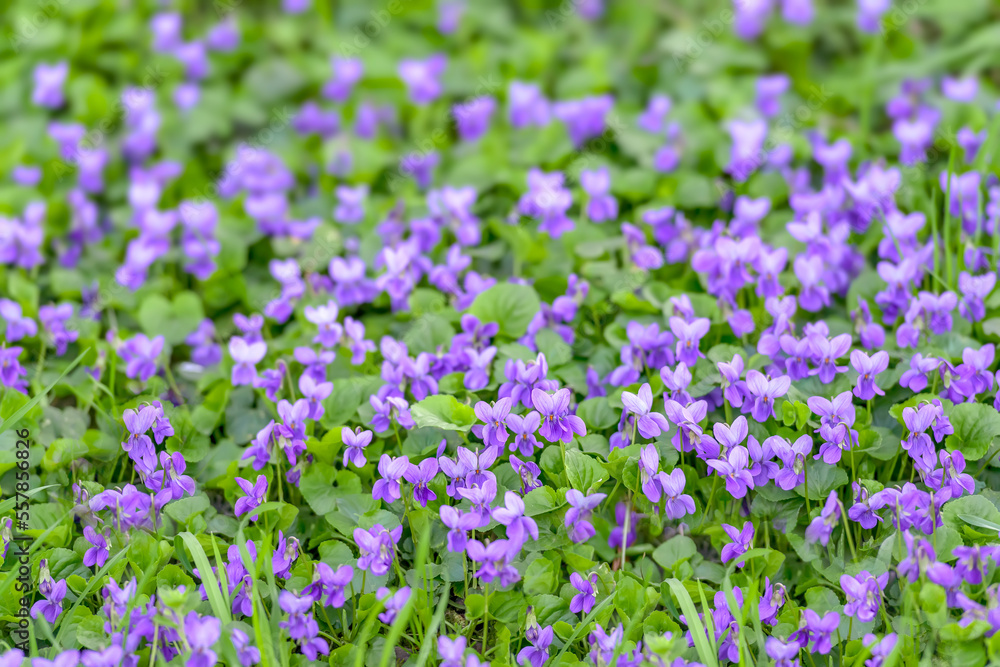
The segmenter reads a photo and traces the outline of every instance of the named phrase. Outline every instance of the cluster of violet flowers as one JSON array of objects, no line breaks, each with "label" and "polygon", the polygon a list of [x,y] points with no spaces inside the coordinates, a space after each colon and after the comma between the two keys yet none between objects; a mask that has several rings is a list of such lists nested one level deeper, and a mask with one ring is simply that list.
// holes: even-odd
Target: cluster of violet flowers
[{"label": "cluster of violet flowers", "polygon": [[[365,607],[387,628],[433,592],[407,560],[419,551],[416,515],[445,548],[431,559],[461,559],[466,610],[473,591],[484,600],[481,644],[446,623],[431,643],[442,666],[481,667],[490,650],[489,595],[515,591],[544,550],[573,554],[557,565],[563,614],[542,625],[531,606],[517,622],[523,631],[516,662],[541,667],[570,645],[561,625],[586,622],[584,657],[595,665],[667,664],[658,644],[700,652],[706,639],[721,661],[741,662],[753,615],[768,631],[763,650],[776,665],[801,665],[800,655],[831,655],[844,621],[874,630],[860,636],[868,667],[885,665],[905,640],[894,618],[915,584],[943,590],[943,612],[991,637],[1000,621],[999,546],[981,533],[956,546],[951,519],[973,497],[993,508],[984,474],[996,450],[973,455],[963,407],[1000,412],[995,346],[980,340],[996,283],[997,259],[978,237],[1000,233],[1000,186],[975,165],[987,136],[965,125],[956,134],[965,163],[931,183],[958,229],[957,252],[921,212],[901,208],[902,170],[883,160],[858,161],[851,140],[811,133],[805,161],[777,138],[789,77],[776,73],[756,79],[754,109],[724,125],[731,144],[723,175],[736,185],[773,173],[787,186],[789,213],[773,235],[776,200],[729,192],[719,201],[720,218],[704,227],[673,206],[652,205],[625,222],[611,169],[604,165],[577,174],[532,165],[504,221],[555,242],[594,223],[616,238],[615,267],[645,276],[683,266],[689,287],[662,298],[662,318],[621,311],[609,356],[595,355],[579,378],[549,363],[553,337],[577,359],[608,331],[588,331],[605,283],[594,271],[567,272],[517,335],[469,310],[503,280],[484,271],[481,248],[493,234],[486,209],[493,193],[437,182],[438,152],[405,155],[399,169],[415,181],[425,212],[381,211],[370,183],[360,182],[346,147],[323,170],[337,179],[330,216],[345,237],[336,254],[318,268],[295,254],[269,258],[270,297],[253,313],[201,319],[174,350],[163,335],[125,334],[112,323],[87,376],[113,394],[115,363],[136,388],[162,376],[170,390],[115,413],[124,429],[107,489],[72,478],[73,524],[82,527],[75,555],[96,576],[139,539],[178,527],[167,507],[210,488],[217,522],[200,536],[239,535],[209,571],[187,564],[199,584],[140,592],[141,579],[110,576],[93,611],[107,637],[103,647],[32,658],[32,665],[138,665],[140,651],[199,667],[215,664],[231,647],[241,665],[262,662],[257,638],[211,614],[179,609],[173,594],[190,594],[203,612],[222,594],[236,622],[260,625],[260,587],[269,582],[271,619],[310,662],[353,643]],[[44,265],[47,253],[71,270],[114,231],[104,204],[108,166],[124,168],[127,235],[112,279],[129,294],[149,287],[160,270],[176,261],[189,281],[207,281],[219,270],[221,206],[243,211],[262,238],[299,247],[313,241],[323,217],[298,218],[299,178],[277,151],[239,144],[216,188],[221,201],[173,198],[185,165],[162,157],[157,90],[128,88],[120,155],[96,143],[81,124],[53,119],[46,129],[72,182],[69,230],[46,245],[47,204],[32,200],[16,218],[0,218],[0,265],[25,272]],[[636,634],[610,614],[590,628],[594,613],[640,571],[636,555],[671,539],[698,537],[699,562],[723,568],[739,584],[713,594],[697,614],[677,613],[678,632]],[[499,123],[524,133],[557,122],[577,152],[614,128],[617,99],[609,92],[551,101],[537,83],[512,80],[504,95],[478,94],[448,107],[459,143],[471,150]],[[197,375],[248,392],[267,415],[220,484],[188,461],[173,422],[189,419],[171,369],[178,354]],[[101,323],[109,303],[89,284],[79,299],[27,308],[1,298],[0,384],[20,394],[38,393],[46,353],[63,358],[80,340],[84,320]],[[398,111],[367,100],[362,59],[334,56],[320,97],[301,104],[290,124],[300,139],[332,140],[347,130],[341,111],[351,102],[354,138],[371,142],[400,131]],[[925,163],[943,114],[933,100],[972,105],[980,94],[976,79],[908,80],[884,108],[903,167]],[[151,18],[152,50],[175,59],[184,71],[172,101],[185,114],[196,109],[215,54],[239,48],[239,23],[230,15],[197,40],[185,41],[182,15],[166,11]],[[353,518],[336,543],[350,554],[336,565],[312,557],[323,552],[290,521],[275,528],[273,504],[307,498],[320,463],[363,490],[336,512]],[[407,318],[415,297],[432,288],[460,316],[433,350],[364,317],[371,311]],[[799,603],[790,566],[762,576],[754,550],[773,541],[801,563],[822,562],[836,604],[822,613]],[[652,94],[634,123],[656,146],[651,169],[670,175],[686,156],[670,96]],[[448,57],[439,53],[400,59],[396,73],[413,107],[431,107],[445,96]],[[40,558],[31,617],[56,627],[81,600],[69,576],[54,577],[55,558]],[[742,39],[757,39],[776,8],[788,24],[809,25],[815,13],[810,0],[735,4],[734,31]],[[418,441],[429,399],[449,396],[476,421],[425,447]],[[55,117],[64,106],[68,63],[38,65],[31,102]],[[332,427],[324,417],[340,408],[351,373],[373,380],[357,409]],[[861,0],[855,21],[862,32],[875,33],[888,3]],[[452,34],[462,18],[462,3],[441,3],[439,31]],[[34,387],[20,358],[31,341],[41,344]],[[12,177],[19,187],[34,188],[41,176],[37,166],[19,165]],[[759,505],[795,502],[795,519],[760,516]],[[889,443],[895,429],[899,448],[873,464],[872,435]],[[576,3],[583,19],[598,20],[604,5],[594,0]],[[606,429],[587,421],[597,404],[614,414]],[[370,252],[361,231],[371,222],[382,244]],[[0,666],[22,664],[21,649],[0,653]],[[514,275],[506,283],[534,289],[541,281]],[[288,14],[305,13],[309,2],[284,0]],[[13,534],[9,520],[0,527],[5,557]],[[685,564],[655,561],[676,579]],[[572,458],[593,464],[584,484]],[[692,568],[687,583],[713,580]],[[952,271],[952,251],[961,253],[961,271]],[[995,530],[985,516],[970,526]]]}]

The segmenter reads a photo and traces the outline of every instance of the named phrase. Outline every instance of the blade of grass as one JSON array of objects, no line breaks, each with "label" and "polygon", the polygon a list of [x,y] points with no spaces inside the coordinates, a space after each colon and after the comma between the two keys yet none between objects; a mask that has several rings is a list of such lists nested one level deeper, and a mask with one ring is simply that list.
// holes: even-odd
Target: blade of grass
[{"label": "blade of grass", "polygon": [[44,617],[43,615],[35,620],[37,625],[39,625],[42,629],[44,638],[48,640],[57,653],[62,653],[62,647],[60,643],[53,634],[52,628]]},{"label": "blade of grass", "polygon": [[938,188],[936,184],[932,184],[931,189],[931,207],[930,211],[931,229],[931,237],[933,245],[933,258],[931,264],[934,270],[940,269],[940,255],[939,251],[941,246],[938,229],[939,214],[937,201],[938,195]]},{"label": "blade of grass", "polygon": [[450,582],[445,582],[442,590],[442,594],[434,615],[425,635],[415,667],[424,667],[432,649],[438,628],[443,620],[447,608],[450,595]]},{"label": "blade of grass", "polygon": [[954,166],[956,150],[954,142],[952,143],[950,152],[946,178],[946,199],[944,205],[944,238],[943,242],[946,262],[946,278],[949,285],[954,285],[953,266],[951,252],[951,226],[952,222],[951,209],[951,198],[952,176],[954,172]]},{"label": "blade of grass", "polygon": [[[412,609],[415,603],[415,597],[412,593],[402,609],[398,614],[391,627],[384,645],[379,665],[385,667],[389,664],[390,656],[394,655],[396,645],[408,624]],[[424,581],[424,574],[426,559],[429,553],[430,533],[430,522],[426,522],[424,526],[417,548],[415,569],[421,581]],[[427,591],[429,601],[431,596],[431,591]]]},{"label": "blade of grass", "polygon": [[959,514],[959,518],[971,525],[986,529],[1000,533],[1000,524],[968,514]]},{"label": "blade of grass", "polygon": [[[121,617],[124,619],[123,636],[128,636],[128,631],[131,623],[132,611],[138,603],[140,597],[137,592],[144,589],[149,577],[153,571],[153,568],[148,568],[141,576],[137,582],[136,590],[136,594],[131,596],[127,605],[125,614]],[[134,577],[134,569],[133,571],[133,579]]]},{"label": "blade of grass", "polygon": [[[17,495],[0,503],[0,514],[7,512],[14,508],[17,503]],[[52,488],[62,488],[62,485],[52,484],[32,489],[20,495],[28,497],[32,497],[44,490]]]},{"label": "blade of grass", "polygon": [[[218,577],[220,586],[220,590],[226,607],[231,610],[231,600],[229,596],[229,584],[225,567],[221,566],[218,569]],[[224,563],[214,535],[212,535],[212,541],[213,551],[217,564]]]},{"label": "blade of grass", "polygon": [[[746,623],[743,613],[743,609],[748,609],[750,618],[754,626],[757,640],[758,655],[757,664],[766,664],[764,638],[758,612],[759,597],[755,585],[752,599],[746,594],[743,608],[739,605],[735,597],[731,577],[737,567],[737,562],[743,562],[745,567],[746,562],[768,556],[772,550],[760,547],[749,550],[740,556],[740,560],[734,560],[729,565],[723,579],[723,589],[730,612],[738,622],[741,629]],[[740,632],[740,641],[745,652],[750,655],[744,633]]]},{"label": "blade of grass", "polygon": [[376,600],[375,604],[369,611],[367,616],[356,646],[357,651],[355,655],[355,667],[362,667],[366,652],[368,639],[379,613],[383,612],[384,606],[383,601]]},{"label": "blade of grass", "polygon": [[701,662],[707,667],[718,667],[717,655],[710,645],[706,629],[700,618],[690,595],[679,580],[673,578],[666,581],[672,593],[672,597],[676,600],[684,614],[686,623],[691,632],[697,653]]},{"label": "blade of grass", "polygon": [[759,613],[760,593],[758,593],[756,583],[753,589],[753,595],[748,600],[749,608],[757,642],[757,646],[758,654],[757,663],[762,665],[767,663],[766,646]]},{"label": "blade of grass", "polygon": [[995,113],[993,118],[988,128],[986,140],[977,155],[974,164],[974,169],[982,174],[985,167],[992,162],[993,152],[995,148],[995,142],[994,137],[1000,133],[1000,113]]},{"label": "blade of grass", "polygon": [[[723,590],[730,613],[735,619],[740,630],[738,637],[733,640],[737,642],[740,651],[739,656],[739,663],[741,666],[753,661],[746,639],[746,634],[745,630],[746,620],[743,614],[743,609],[736,599],[730,577],[727,573],[723,580]],[[754,604],[748,604],[747,608],[753,616]],[[750,599],[746,599],[744,603],[749,603]]]},{"label": "blade of grass", "polygon": [[257,567],[246,546],[246,540],[241,527],[237,532],[236,540],[244,568],[251,574],[250,581],[250,595],[254,611],[252,621],[256,642],[261,653],[262,667],[270,667],[276,664],[276,660],[274,656],[273,636],[269,633],[264,633],[262,617],[266,616],[256,585],[257,579]]},{"label": "blade of grass", "polygon": [[183,541],[186,549],[195,561],[211,607],[215,616],[221,620],[224,625],[230,623],[232,619],[229,607],[225,604],[218,581],[205,553],[195,536],[188,532],[183,532],[178,535]]},{"label": "blade of grass", "polygon": [[387,667],[391,658],[395,658],[395,647],[408,623],[415,601],[415,597],[412,593],[397,615],[391,626],[383,648],[379,663],[379,667]]},{"label": "blade of grass", "polygon": [[[270,544],[270,536],[268,536],[267,543],[267,547],[263,549],[261,556],[261,565],[265,573],[271,598],[270,621],[272,636],[280,637],[280,633],[279,620],[282,614],[279,604],[279,595],[274,576],[272,561],[273,550]],[[279,645],[279,656],[280,664],[284,667],[288,667],[289,661],[289,657],[288,652],[284,650],[284,646]]]},{"label": "blade of grass", "polygon": [[710,610],[711,609],[706,598],[704,587],[700,581],[698,583],[698,590],[701,603],[704,614],[707,638],[713,655],[718,656],[717,632],[714,626],[714,618]]},{"label": "blade of grass", "polygon": [[870,132],[875,83],[875,70],[881,55],[883,40],[878,36],[869,41],[867,48],[868,53],[865,62],[865,72],[863,94],[863,99],[859,113],[859,129],[858,148],[866,157],[868,154],[868,140]]},{"label": "blade of grass", "polygon": [[21,407],[8,417],[0,420],[0,435],[14,425],[29,411],[36,405],[58,384],[78,365],[91,348],[89,348],[78,355],[74,361],[61,373],[59,377],[41,392],[37,394]]}]

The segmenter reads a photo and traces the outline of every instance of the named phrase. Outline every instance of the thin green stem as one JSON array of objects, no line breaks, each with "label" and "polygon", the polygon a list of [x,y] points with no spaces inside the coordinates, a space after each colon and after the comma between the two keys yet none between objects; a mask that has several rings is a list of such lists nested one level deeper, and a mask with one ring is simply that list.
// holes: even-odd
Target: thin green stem
[{"label": "thin green stem", "polygon": [[944,204],[945,219],[944,220],[944,238],[943,242],[946,265],[945,279],[950,286],[954,286],[955,278],[953,274],[953,266],[951,250],[951,227],[952,223],[951,206],[951,197],[952,175],[954,172],[954,167],[956,150],[953,142],[951,148],[946,179],[946,200]]},{"label": "thin green stem", "polygon": [[624,530],[622,536],[620,563],[620,569],[624,571],[626,560],[626,548],[630,528],[631,504],[630,494],[628,494],[626,500],[626,505],[624,523]]},{"label": "thin green stem", "polygon": [[488,584],[484,584],[484,612],[483,635],[483,645],[485,648],[488,644],[488,621],[489,611],[488,613],[489,605],[489,589]]},{"label": "thin green stem", "polygon": [[709,519],[714,511],[714,502],[720,477],[715,474],[712,487],[708,501],[706,505],[704,519]]},{"label": "thin green stem", "polygon": [[804,489],[805,499],[807,510],[807,514],[811,512],[809,495],[808,472],[808,466],[806,461],[804,459],[803,463],[804,485]]},{"label": "thin green stem", "polygon": [[393,428],[395,436],[399,450],[400,455],[402,455],[402,442],[399,433],[398,426],[394,420],[393,423]]},{"label": "thin green stem", "polygon": [[851,526],[844,507],[841,503],[841,507],[840,505],[842,519],[844,523],[844,531],[851,550],[854,562],[857,562],[857,553],[851,531]]},{"label": "thin green stem", "polygon": [[46,356],[46,344],[43,337],[39,336],[41,340],[39,348],[39,358],[36,370],[35,381],[39,388],[38,390],[41,391],[41,378]]}]

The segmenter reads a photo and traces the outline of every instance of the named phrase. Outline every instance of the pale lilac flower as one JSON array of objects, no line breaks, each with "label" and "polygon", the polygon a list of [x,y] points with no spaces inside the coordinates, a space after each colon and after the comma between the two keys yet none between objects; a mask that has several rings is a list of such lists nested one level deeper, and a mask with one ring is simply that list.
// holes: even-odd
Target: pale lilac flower
[{"label": "pale lilac flower", "polygon": [[596,532],[589,519],[593,510],[603,501],[607,494],[601,493],[596,493],[586,496],[576,489],[569,489],[566,493],[566,499],[570,507],[565,516],[564,523],[569,530],[569,538],[576,543],[583,543],[593,537]]},{"label": "pale lilac flower", "polygon": [[692,368],[704,355],[699,348],[699,342],[707,333],[710,327],[710,321],[706,318],[698,318],[689,323],[678,317],[671,317],[669,322],[671,330],[677,338],[676,349],[676,359]]},{"label": "pale lilac flower", "polygon": [[509,437],[506,427],[506,422],[509,417],[512,402],[509,397],[500,399],[491,405],[483,401],[478,402],[474,409],[476,415],[485,425],[474,425],[471,431],[488,446],[495,446],[502,450],[505,446]]},{"label": "pale lilac flower", "polygon": [[580,437],[586,436],[586,428],[582,420],[577,416],[569,413],[570,390],[566,388],[560,389],[551,395],[535,387],[531,393],[532,403],[541,416],[543,422],[539,433],[550,442],[562,441],[567,442],[572,441],[574,434]]},{"label": "pale lilac flower", "polygon": [[[240,477],[236,477],[236,483],[243,491],[247,495],[238,499],[235,504],[234,510],[237,517],[251,512],[265,502],[267,493],[268,485],[265,475],[258,475],[256,482],[252,484],[247,480]],[[250,515],[250,521],[256,521],[259,515],[255,512]]]},{"label": "pale lilac flower", "polygon": [[752,476],[748,469],[749,458],[747,449],[741,445],[734,447],[726,453],[721,458],[708,460],[706,465],[715,470],[717,474],[725,479],[726,489],[734,498],[742,498],[746,496],[748,487],[753,489],[755,484]]},{"label": "pale lilac flower", "polygon": [[33,338],[37,333],[37,326],[34,320],[29,317],[23,316],[21,306],[17,303],[8,299],[0,299],[0,318],[3,318],[7,323],[6,333],[5,335],[7,343],[12,343],[23,338]]},{"label": "pale lilac flower", "polygon": [[404,59],[400,61],[398,69],[399,76],[407,87],[411,100],[414,104],[423,105],[430,103],[440,96],[442,89],[439,78],[447,66],[447,58],[442,54],[436,54],[424,60]]},{"label": "pale lilac flower", "polygon": [[507,538],[515,551],[519,551],[521,547],[527,540],[529,536],[535,540],[539,540],[539,532],[536,522],[531,517],[525,516],[526,507],[520,496],[515,491],[507,491],[504,496],[505,506],[493,509],[492,516],[498,523],[507,527]]},{"label": "pale lilac flower", "polygon": [[882,599],[882,592],[888,583],[889,574],[885,573],[877,577],[866,570],[862,570],[855,578],[845,574],[841,576],[840,583],[847,599],[843,612],[848,616],[857,618],[861,622],[869,622],[875,619]]},{"label": "pale lilac flower", "polygon": [[378,466],[378,471],[382,478],[375,481],[372,490],[372,497],[377,500],[383,500],[390,504],[401,498],[401,492],[400,481],[411,465],[407,456],[392,457],[387,454],[382,454]]},{"label": "pale lilac flower", "polygon": [[[791,378],[787,375],[772,379],[756,370],[752,369],[747,373],[746,385],[748,394],[747,402],[752,401],[750,412],[755,420],[762,423],[767,421],[771,417],[776,417],[775,401],[786,394],[791,385]],[[743,408],[746,410],[746,403]]]},{"label": "pale lilac flower", "polygon": [[664,431],[669,431],[669,423],[663,415],[652,410],[653,398],[649,383],[644,383],[636,395],[629,392],[622,392],[621,399],[625,409],[629,413],[636,416],[638,430],[642,437],[650,439],[657,437]]},{"label": "pale lilac flower", "polygon": [[409,600],[411,593],[411,588],[408,586],[404,586],[391,595],[388,588],[384,587],[379,588],[376,594],[376,598],[384,602],[384,611],[377,616],[384,623],[391,625],[395,620],[398,614]]},{"label": "pale lilac flower", "polygon": [[323,305],[314,307],[306,305],[304,312],[306,319],[317,326],[319,330],[318,334],[312,341],[327,348],[332,348],[339,344],[343,334],[343,328],[337,321],[339,309],[336,303],[332,300]]},{"label": "pale lilac flower", "polygon": [[658,473],[657,477],[665,499],[665,513],[668,519],[679,519],[688,514],[695,514],[696,508],[692,496],[683,493],[686,482],[683,472],[679,469],[675,469],[670,473],[662,472]]},{"label": "pale lilac flower", "polygon": [[479,528],[481,518],[478,512],[464,513],[457,509],[448,505],[442,505],[439,511],[442,522],[449,530],[447,537],[448,550],[453,553],[461,553],[465,551],[468,538],[468,531]]},{"label": "pale lilac flower", "polygon": [[397,544],[402,534],[402,525],[390,531],[380,524],[376,524],[368,531],[356,527],[353,532],[354,541],[360,551],[357,563],[359,569],[369,571],[376,576],[385,575],[391,568]]},{"label": "pale lilac flower", "polygon": [[[722,524],[722,528],[732,541],[734,542],[724,545],[721,554],[721,559],[723,563],[733,560],[752,548],[754,536],[754,527],[752,523],[747,521],[740,530],[728,524]],[[737,567],[743,567],[745,563],[742,559],[737,562]]]},{"label": "pale lilac flower", "polygon": [[63,105],[65,100],[63,89],[69,70],[67,61],[62,61],[52,65],[39,62],[34,71],[34,88],[32,94],[32,103],[38,106],[55,109]]},{"label": "pale lilac flower", "polygon": [[83,561],[85,566],[97,569],[103,567],[110,554],[109,535],[98,533],[90,526],[84,526],[84,536],[88,543],[92,545],[85,553]]},{"label": "pale lilac flower", "polygon": [[589,613],[596,603],[597,597],[597,589],[598,577],[597,573],[593,573],[585,580],[580,574],[573,572],[570,576],[570,583],[579,593],[572,598],[570,605],[570,611],[578,614],[585,615]]},{"label": "pale lilac flower", "polygon": [[536,448],[544,447],[535,437],[541,422],[541,415],[537,412],[532,410],[522,417],[515,414],[509,414],[506,419],[506,425],[515,436],[509,447],[511,452],[518,451],[524,456],[532,456]]},{"label": "pale lilac flower", "polygon": [[432,457],[424,460],[416,465],[410,464],[404,473],[404,478],[413,485],[413,495],[415,502],[426,508],[428,502],[436,500],[437,495],[427,487],[438,473],[438,463],[436,459]]},{"label": "pale lilac flower", "polygon": [[232,386],[252,385],[257,375],[256,366],[264,357],[267,351],[266,342],[260,341],[249,343],[241,337],[232,337],[229,343],[229,351],[234,363],[231,376]]},{"label": "pale lilac flower", "polygon": [[875,377],[887,369],[889,361],[889,354],[884,351],[877,352],[870,357],[861,350],[852,350],[850,357],[852,366],[858,373],[857,384],[853,390],[854,395],[863,400],[871,400],[876,395],[884,396],[885,392],[875,384]]},{"label": "pale lilac flower", "polygon": [[365,456],[364,449],[371,443],[373,435],[371,431],[357,427],[353,430],[344,425],[341,432],[342,442],[346,447],[343,458],[343,465],[346,469],[349,460],[357,468],[362,468],[367,465],[367,460]]}]

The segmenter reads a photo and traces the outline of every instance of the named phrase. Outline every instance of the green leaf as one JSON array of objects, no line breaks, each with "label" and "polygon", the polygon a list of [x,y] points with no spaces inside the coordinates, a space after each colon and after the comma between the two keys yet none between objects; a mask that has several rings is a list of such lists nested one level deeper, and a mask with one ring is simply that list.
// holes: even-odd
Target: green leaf
[{"label": "green leaf", "polygon": [[170,346],[181,344],[189,334],[195,330],[204,316],[204,312],[201,300],[194,292],[184,291],[175,296],[172,303],[160,294],[153,294],[144,298],[137,314],[137,318],[145,333],[150,337],[161,335]]},{"label": "green leaf", "polygon": [[337,509],[337,498],[343,494],[334,485],[337,475],[336,469],[331,465],[315,462],[310,466],[300,480],[300,490],[305,500],[316,514],[322,516]]},{"label": "green leaf", "polygon": [[863,430],[859,433],[859,448],[856,453],[867,455],[879,460],[884,461],[894,458],[898,453],[900,445],[900,438],[889,429],[882,427],[874,427]]},{"label": "green leaf", "polygon": [[[813,499],[824,499],[831,491],[847,484],[849,480],[847,472],[841,467],[828,464],[821,460],[809,460],[806,465],[809,497]],[[800,485],[794,490],[798,494],[804,496],[804,485]]]},{"label": "green leaf", "polygon": [[619,615],[631,621],[640,610],[644,602],[644,593],[643,586],[636,579],[629,577],[621,577],[618,581],[613,594],[615,601],[614,603]]},{"label": "green leaf", "polygon": [[151,534],[143,532],[137,532],[131,539],[128,549],[129,561],[134,569],[144,572],[151,567],[157,564],[159,560],[159,546],[157,541]]},{"label": "green leaf", "polygon": [[500,283],[479,294],[468,310],[483,322],[497,323],[501,333],[513,338],[518,338],[524,335],[531,320],[540,311],[540,301],[536,292],[530,286],[510,283]]},{"label": "green leaf", "polygon": [[997,533],[994,529],[994,525],[1000,525],[1000,512],[995,505],[981,495],[965,496],[950,501],[942,507],[942,515],[945,525],[954,528],[961,535],[971,531],[966,524],[975,526],[993,534],[993,538],[996,538]]},{"label": "green leaf", "polygon": [[333,391],[329,397],[323,401],[325,411],[320,423],[327,428],[339,427],[356,418],[357,409],[363,404],[367,406],[371,395],[376,393],[383,382],[379,376],[364,376],[340,379],[335,382]]},{"label": "green leaf", "polygon": [[45,470],[50,472],[68,465],[88,452],[88,448],[86,444],[79,440],[67,438],[58,438],[49,445],[42,460],[42,466]]},{"label": "green leaf", "polygon": [[945,444],[949,451],[960,450],[968,461],[979,460],[985,455],[996,436],[1000,436],[1000,413],[990,405],[975,403],[961,403],[953,408],[950,415],[950,420],[954,430],[954,434],[948,436]]},{"label": "green leaf", "polygon": [[606,470],[596,459],[578,450],[570,449],[565,452],[564,461],[568,477],[572,487],[586,494],[592,489],[596,489],[604,479],[606,475]]},{"label": "green leaf", "polygon": [[548,486],[542,486],[527,493],[523,498],[525,506],[525,516],[534,517],[548,512],[558,508],[562,504],[559,497],[554,489]]},{"label": "green leaf", "polygon": [[471,594],[465,597],[465,604],[466,608],[465,617],[473,619],[477,619],[483,616],[485,609],[485,597],[481,594]]},{"label": "green leaf", "polygon": [[283,58],[272,57],[259,60],[244,73],[242,82],[245,89],[252,92],[259,101],[266,103],[274,103],[295,93],[305,85],[305,80],[300,68]]},{"label": "green leaf", "polygon": [[555,368],[563,365],[572,360],[572,347],[566,343],[560,335],[551,329],[542,329],[536,336],[536,342],[539,351],[545,355],[548,364],[550,368]]},{"label": "green leaf", "polygon": [[451,395],[433,395],[411,406],[411,414],[418,427],[434,427],[446,430],[468,432],[478,420],[472,407],[461,403]]},{"label": "green leaf", "polygon": [[684,535],[678,535],[671,538],[656,548],[652,555],[653,560],[661,566],[668,569],[672,569],[681,562],[688,560],[698,552],[694,542],[691,538]]},{"label": "green leaf", "polygon": [[589,430],[599,430],[609,428],[618,423],[620,419],[619,414],[610,405],[606,397],[596,397],[591,399],[587,399],[579,403],[576,414],[582,419],[587,426]]},{"label": "green leaf", "polygon": [[165,505],[164,512],[169,516],[179,523],[185,523],[194,516],[202,513],[210,507],[210,503],[206,494],[203,493],[195,496],[182,498]]},{"label": "green leaf", "polygon": [[538,557],[528,565],[524,573],[523,584],[523,590],[526,595],[541,595],[557,589],[558,583],[558,576],[556,563],[544,557]]},{"label": "green leaf", "polygon": [[229,400],[231,386],[228,381],[222,381],[215,384],[214,388],[207,395],[203,403],[195,408],[191,415],[191,421],[196,431],[203,435],[210,435],[222,419],[224,412]]},{"label": "green leaf", "polygon": [[13,271],[9,274],[7,287],[8,293],[24,310],[26,314],[33,314],[38,311],[39,291],[38,285],[20,271]]}]

